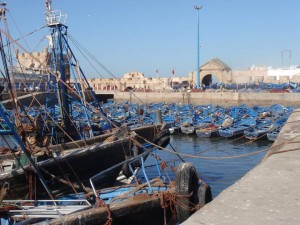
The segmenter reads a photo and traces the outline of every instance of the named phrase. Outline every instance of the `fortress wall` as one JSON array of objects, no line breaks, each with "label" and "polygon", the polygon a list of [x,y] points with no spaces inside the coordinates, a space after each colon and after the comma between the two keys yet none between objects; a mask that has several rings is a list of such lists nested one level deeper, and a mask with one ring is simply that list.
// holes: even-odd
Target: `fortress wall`
[{"label": "fortress wall", "polygon": [[295,106],[300,106],[300,93],[267,93],[263,92],[257,93],[249,93],[227,92],[195,92],[187,94],[179,92],[132,92],[130,95],[130,92],[118,92],[117,94],[113,92],[115,102],[120,102],[126,100],[142,104],[149,103],[156,103],[160,102],[171,103],[178,103],[187,104],[191,103],[196,104],[211,104],[225,106],[234,105],[247,104],[247,106],[252,106],[259,105],[266,106],[274,104],[290,105]]}]

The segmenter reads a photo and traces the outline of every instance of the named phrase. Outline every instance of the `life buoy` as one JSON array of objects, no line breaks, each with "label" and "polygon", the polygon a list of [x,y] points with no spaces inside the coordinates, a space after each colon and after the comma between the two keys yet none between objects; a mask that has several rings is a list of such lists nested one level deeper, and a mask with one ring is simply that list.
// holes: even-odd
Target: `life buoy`
[{"label": "life buoy", "polygon": [[178,223],[181,223],[191,216],[190,215],[194,213],[196,211],[192,211],[188,208],[193,206],[198,203],[197,202],[198,198],[197,195],[198,181],[199,181],[196,170],[192,163],[180,163],[176,168],[176,187],[175,185],[177,196],[177,200],[178,204],[176,204],[177,220]]}]

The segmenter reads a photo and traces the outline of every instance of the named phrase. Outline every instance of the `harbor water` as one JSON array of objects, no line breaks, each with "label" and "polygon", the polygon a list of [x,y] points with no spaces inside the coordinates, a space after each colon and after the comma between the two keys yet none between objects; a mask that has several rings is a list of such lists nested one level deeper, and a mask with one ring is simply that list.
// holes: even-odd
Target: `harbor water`
[{"label": "harbor water", "polygon": [[[163,162],[167,162],[167,165],[174,167],[183,161],[192,162],[196,168],[199,178],[203,180],[211,186],[213,198],[214,197],[241,178],[247,172],[260,162],[273,142],[266,140],[260,140],[250,141],[242,137],[234,139],[216,138],[200,138],[195,135],[173,134],[171,137],[170,145],[166,146],[166,150],[161,150],[155,151],[161,160],[159,163]],[[148,157],[145,163],[147,175],[150,179],[158,176],[155,161],[152,157]],[[0,137],[0,146],[6,146],[5,141]],[[175,177],[175,173],[168,172],[168,176],[172,179]],[[8,140],[12,149],[15,144],[13,140]],[[141,170],[139,174],[143,177]],[[164,172],[162,176],[166,176]]]},{"label": "harbor water", "polygon": [[[193,163],[197,171],[199,178],[203,180],[211,186],[213,198],[215,197],[225,189],[234,183],[260,162],[273,142],[266,140],[262,140],[250,141],[242,137],[236,139],[214,138],[200,138],[195,135],[173,134],[171,137],[170,145],[164,150],[157,151],[158,156],[170,166],[175,166],[183,161],[177,156],[179,155],[184,161]],[[153,177],[157,175],[156,169],[154,165],[154,162],[150,156],[145,163],[149,168],[148,175]],[[176,150],[178,155],[174,154]],[[173,176],[170,172],[168,175]]]}]

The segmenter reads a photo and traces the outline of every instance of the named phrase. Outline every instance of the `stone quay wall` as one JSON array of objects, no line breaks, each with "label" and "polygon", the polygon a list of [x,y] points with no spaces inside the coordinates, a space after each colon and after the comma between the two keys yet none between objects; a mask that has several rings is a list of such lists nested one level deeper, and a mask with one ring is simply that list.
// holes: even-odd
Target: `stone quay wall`
[{"label": "stone quay wall", "polygon": [[228,92],[220,92],[216,93],[208,92],[193,92],[189,93],[175,92],[101,92],[97,91],[96,94],[112,94],[114,97],[114,101],[117,103],[127,100],[127,101],[141,104],[158,103],[158,102],[173,103],[190,104],[188,103],[199,104],[211,104],[224,106],[233,105],[247,104],[247,106],[256,106],[254,105],[268,106],[274,104],[281,104],[287,106],[300,106],[300,93],[266,93],[262,92],[258,93],[250,93]]}]

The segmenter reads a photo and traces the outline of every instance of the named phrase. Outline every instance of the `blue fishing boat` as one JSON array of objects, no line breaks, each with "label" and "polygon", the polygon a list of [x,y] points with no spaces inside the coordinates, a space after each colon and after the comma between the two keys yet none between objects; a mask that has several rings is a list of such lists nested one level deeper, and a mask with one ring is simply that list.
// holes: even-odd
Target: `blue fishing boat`
[{"label": "blue fishing boat", "polygon": [[234,137],[238,137],[244,135],[244,131],[250,129],[250,128],[255,126],[256,122],[255,118],[251,117],[247,117],[249,118],[243,118],[233,123],[233,125],[226,127],[223,128],[223,127],[218,130],[220,136],[223,137],[227,138]]},{"label": "blue fishing boat", "polygon": [[264,90],[269,90],[274,89],[281,90],[289,88],[289,84],[288,83],[276,84],[272,83],[268,83],[260,82],[259,85],[260,88]]},{"label": "blue fishing boat", "polygon": [[287,116],[283,116],[273,123],[272,127],[271,128],[267,134],[267,139],[270,141],[275,141],[278,136],[280,132],[280,131],[284,125],[288,118],[288,115],[290,114],[285,115]]},{"label": "blue fishing boat", "polygon": [[[104,224],[111,221],[115,224],[159,224],[165,222],[171,223],[182,222],[185,220],[199,208],[212,200],[210,187],[203,181],[198,178],[195,168],[191,163],[183,163],[178,165],[175,171],[172,167],[168,166],[161,170],[156,152],[157,148],[149,143],[141,146],[143,153],[125,161],[133,174],[126,181],[127,185],[121,185],[103,189],[97,189],[99,182],[102,176],[111,171],[113,167],[101,172],[96,174],[89,179],[91,189],[91,193],[81,193],[65,195],[60,198],[53,200],[22,200],[4,200],[0,209],[3,216],[3,222],[8,222],[9,219],[26,224],[32,224],[37,222],[51,224],[76,224],[81,223],[83,217],[86,224]],[[148,178],[144,164],[144,157],[147,155],[154,158],[157,171],[158,177],[151,179]],[[169,174],[175,172],[175,182],[171,180]],[[138,162],[141,168],[140,174],[134,165]],[[136,184],[130,184],[131,181],[136,181]],[[117,167],[121,165],[120,163],[113,166]],[[169,200],[174,198],[174,202]]]},{"label": "blue fishing boat", "polygon": [[225,119],[224,109],[218,106],[216,107],[209,105],[205,107],[202,107],[201,112],[201,116],[199,116],[199,113],[194,116],[196,122],[194,123],[196,124],[195,129],[196,135],[201,138],[204,137],[215,137],[219,136],[218,131]]},{"label": "blue fishing boat", "polygon": [[[12,100],[13,110],[6,110],[1,103],[1,117],[9,125],[9,129],[2,129],[3,140],[11,140],[7,144],[7,148],[10,149],[10,157],[15,157],[15,163],[11,169],[0,174],[0,187],[9,181],[12,191],[6,194],[5,198],[14,199],[33,198],[34,194],[38,197],[50,198],[75,191],[84,191],[86,186],[89,182],[88,177],[96,173],[107,169],[135,155],[133,142],[160,141],[156,136],[160,131],[160,126],[151,125],[130,129],[126,125],[119,127],[110,120],[95,97],[93,90],[90,86],[69,43],[68,28],[65,24],[66,16],[59,11],[52,10],[52,1],[46,1],[46,26],[50,31],[48,51],[49,63],[46,76],[41,76],[43,80],[47,81],[46,100],[45,105],[41,104],[33,95],[33,101],[39,106],[33,109],[29,109],[19,102],[14,87],[12,75],[14,71],[10,71],[7,60],[12,58],[12,44],[18,42],[4,32],[8,27],[1,29],[0,36],[0,52],[4,70],[2,74],[7,82],[7,88]],[[101,182],[103,187],[112,186],[123,167],[119,166],[103,176]],[[44,184],[38,179],[34,182],[36,176],[46,179],[49,192],[42,191]],[[6,3],[1,3],[1,20],[6,20]],[[37,169],[32,169],[33,162],[37,164]],[[27,182],[29,173],[32,182]],[[69,82],[73,75],[74,84]],[[14,143],[17,138],[22,142]]]},{"label": "blue fishing boat", "polygon": [[271,118],[264,118],[266,119],[261,119],[257,120],[256,126],[255,127],[251,127],[248,129],[244,131],[244,134],[245,138],[252,140],[258,139],[267,139],[267,134],[272,128],[273,123],[273,119]]},{"label": "blue fishing boat", "polygon": [[190,123],[187,122],[183,123],[180,127],[181,134],[182,133],[187,135],[194,134],[195,130],[195,127]]},{"label": "blue fishing boat", "polygon": [[210,124],[205,125],[202,127],[196,129],[195,131],[197,136],[201,138],[210,138],[217,137],[219,136],[219,132],[218,131],[221,126],[219,125],[217,125],[213,123],[208,123]]},{"label": "blue fishing boat", "polygon": [[183,133],[187,135],[193,134],[195,131],[195,127],[193,125],[191,118],[186,118],[185,117],[184,122],[181,123],[180,127],[181,133]]}]

